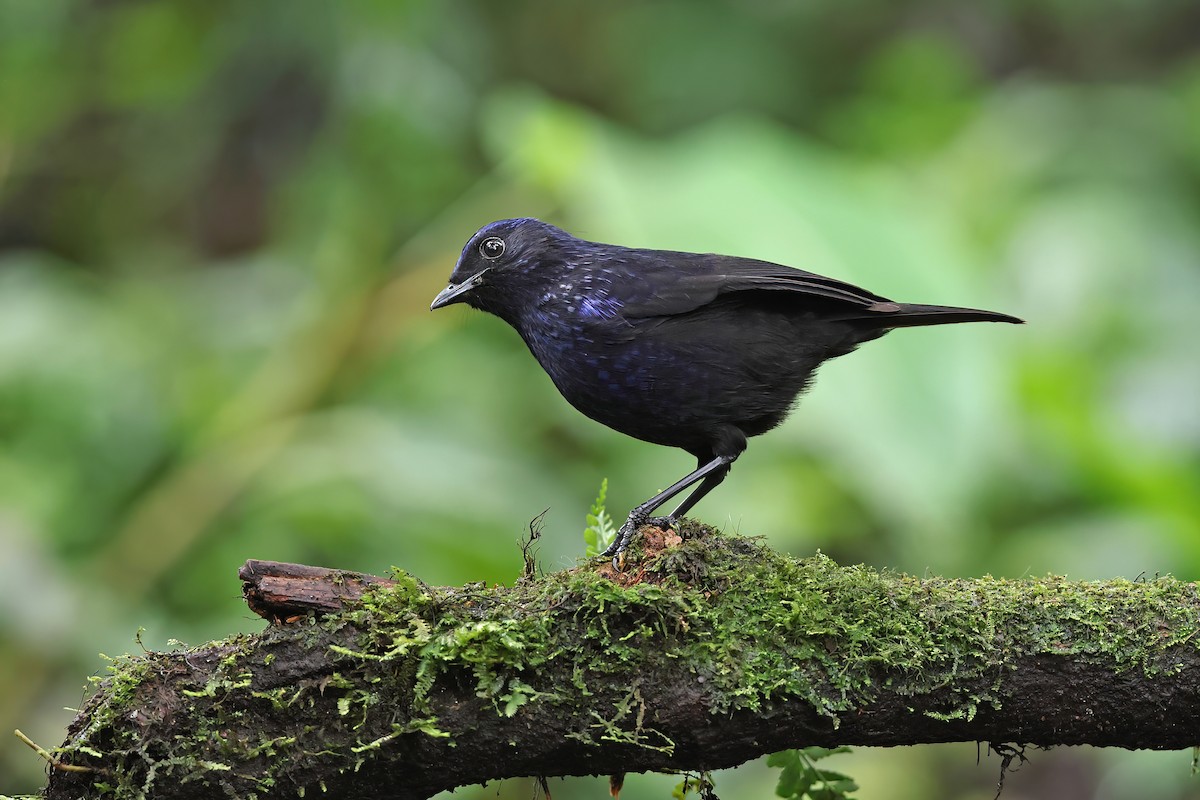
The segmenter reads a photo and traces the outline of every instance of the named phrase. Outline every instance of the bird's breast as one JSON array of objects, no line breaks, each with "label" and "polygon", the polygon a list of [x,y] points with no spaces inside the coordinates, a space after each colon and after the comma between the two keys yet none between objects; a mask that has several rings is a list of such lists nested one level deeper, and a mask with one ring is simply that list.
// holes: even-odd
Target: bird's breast
[{"label": "bird's breast", "polygon": [[638,341],[629,324],[617,316],[615,304],[602,298],[577,300],[552,309],[540,309],[526,320],[521,333],[531,351],[563,395],[576,406],[591,405],[595,398],[616,392],[626,393],[651,388],[658,358]]},{"label": "bird's breast", "polygon": [[703,384],[705,370],[701,364],[689,363],[654,340],[643,338],[624,320],[595,320],[576,313],[529,320],[521,334],[531,351],[565,399],[578,410],[598,422],[639,439],[676,446],[684,446],[680,434],[675,431],[674,397],[680,386]]}]

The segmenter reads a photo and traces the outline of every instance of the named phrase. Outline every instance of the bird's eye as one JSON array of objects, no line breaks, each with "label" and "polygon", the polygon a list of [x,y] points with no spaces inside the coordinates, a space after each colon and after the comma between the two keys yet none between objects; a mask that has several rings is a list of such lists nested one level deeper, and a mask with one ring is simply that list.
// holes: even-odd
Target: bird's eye
[{"label": "bird's eye", "polygon": [[489,237],[482,242],[479,246],[479,250],[482,256],[487,259],[495,259],[500,257],[505,251],[505,244],[502,239],[495,237]]}]

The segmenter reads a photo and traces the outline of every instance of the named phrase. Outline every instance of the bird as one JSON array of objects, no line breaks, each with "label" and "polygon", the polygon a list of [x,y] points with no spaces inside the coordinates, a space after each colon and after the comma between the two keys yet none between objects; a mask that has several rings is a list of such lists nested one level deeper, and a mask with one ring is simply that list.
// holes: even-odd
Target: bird
[{"label": "bird", "polygon": [[[636,439],[684,450],[697,459],[696,469],[632,509],[604,554],[618,570],[635,531],[648,523],[667,530],[726,478],[750,438],[773,430],[788,416],[820,365],[896,328],[983,321],[1021,324],[1016,316],[978,309],[896,302],[843,281],[767,261],[725,255],[627,247],[583,240],[536,218],[514,218],[483,225],[465,244],[445,288],[432,300],[431,311],[459,302],[496,316],[514,328],[563,397],[585,416]],[[691,491],[665,518],[651,514],[691,487]]]}]

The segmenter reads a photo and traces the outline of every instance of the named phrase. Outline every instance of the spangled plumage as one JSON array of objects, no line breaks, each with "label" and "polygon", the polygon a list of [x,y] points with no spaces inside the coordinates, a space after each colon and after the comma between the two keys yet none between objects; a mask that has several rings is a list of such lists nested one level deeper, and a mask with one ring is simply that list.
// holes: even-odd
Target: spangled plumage
[{"label": "spangled plumage", "polygon": [[534,218],[495,221],[477,231],[466,244],[446,288],[432,303],[432,309],[460,301],[503,318],[517,331],[564,397],[582,413],[625,434],[650,442],[682,448],[697,457],[698,469],[632,511],[610,553],[622,551],[636,527],[648,520],[651,512],[699,480],[701,485],[662,523],[671,523],[722,480],[750,437],[769,431],[784,419],[820,364],[894,328],[974,321],[1022,322],[1015,317],[983,310],[898,303],[841,281],[773,263],[721,255],[629,248],[583,241]]}]

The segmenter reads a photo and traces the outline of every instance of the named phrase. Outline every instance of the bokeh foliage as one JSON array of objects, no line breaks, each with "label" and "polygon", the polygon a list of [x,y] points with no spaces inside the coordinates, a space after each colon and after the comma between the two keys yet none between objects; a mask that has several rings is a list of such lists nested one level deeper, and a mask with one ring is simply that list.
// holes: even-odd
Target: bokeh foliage
[{"label": "bokeh foliage", "polygon": [[[947,575],[1200,576],[1200,65],[1197,7],[1178,2],[719,2],[583,3],[0,0],[0,698],[0,732],[19,726],[45,744],[57,742],[100,652],[156,647],[260,628],[239,601],[235,569],[248,556],[382,572],[395,563],[431,582],[510,581],[520,572],[517,541],[530,519],[549,506],[541,560],[553,569],[582,554],[580,529],[603,476],[615,516],[688,469],[690,457],[628,440],[580,417],[559,398],[514,334],[496,320],[461,309],[427,313],[465,238],[492,218],[533,214],[597,240],[762,257],[837,276],[899,299],[992,307],[1028,318],[1022,330],[980,325],[898,333],[828,367],[793,421],[753,444],[726,484],[696,510],[705,520],[763,536],[780,549]],[[1030,796],[1175,798],[1196,794],[1184,755],[1042,754],[1007,786]],[[969,747],[838,755],[868,797],[989,797],[995,762],[976,770]],[[40,766],[15,739],[0,748],[0,791],[32,790]],[[722,795],[769,796],[772,777],[748,768],[717,782]],[[665,797],[678,779],[630,778],[623,797]],[[604,790],[584,780],[557,786],[556,798]],[[503,796],[529,796],[529,787],[513,781]]]}]

